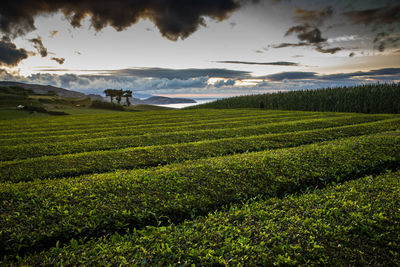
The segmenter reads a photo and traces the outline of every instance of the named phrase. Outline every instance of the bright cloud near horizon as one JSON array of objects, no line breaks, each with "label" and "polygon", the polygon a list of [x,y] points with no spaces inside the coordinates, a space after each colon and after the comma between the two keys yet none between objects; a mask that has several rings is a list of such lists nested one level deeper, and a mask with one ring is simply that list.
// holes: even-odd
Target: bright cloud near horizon
[{"label": "bright cloud near horizon", "polygon": [[400,3],[396,0],[344,0],[330,1],[308,0],[198,0],[188,1],[180,0],[146,1],[130,0],[104,1],[89,1],[14,0],[2,2],[0,9],[0,80],[5,80],[57,86],[86,93],[102,93],[106,88],[129,89],[139,94],[194,97],[218,97],[269,92],[284,90],[308,89],[379,82],[400,82]]}]

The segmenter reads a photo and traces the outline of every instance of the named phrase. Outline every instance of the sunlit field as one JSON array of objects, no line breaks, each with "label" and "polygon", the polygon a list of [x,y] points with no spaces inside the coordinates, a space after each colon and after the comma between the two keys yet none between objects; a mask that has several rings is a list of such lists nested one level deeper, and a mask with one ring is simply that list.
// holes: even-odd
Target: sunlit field
[{"label": "sunlit field", "polygon": [[400,116],[396,114],[376,114],[240,109],[213,110],[212,109],[124,112],[24,118],[0,121],[0,200],[0,248],[2,265],[89,265],[94,263],[102,265],[162,265],[173,264],[226,265],[320,264],[393,265],[399,263],[400,175],[397,170],[400,162]]}]

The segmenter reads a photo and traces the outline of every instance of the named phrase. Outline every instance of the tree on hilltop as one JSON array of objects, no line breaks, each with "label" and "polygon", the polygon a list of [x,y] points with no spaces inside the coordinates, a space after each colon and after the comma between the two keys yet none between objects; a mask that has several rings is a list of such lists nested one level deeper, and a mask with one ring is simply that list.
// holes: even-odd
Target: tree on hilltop
[{"label": "tree on hilltop", "polygon": [[121,88],[120,90],[114,90],[115,92],[117,102],[119,105],[121,101],[124,94],[124,92]]},{"label": "tree on hilltop", "polygon": [[127,106],[130,106],[131,102],[130,104],[129,98],[132,97],[132,91],[130,90],[125,90],[123,96],[124,97],[126,98],[126,102]]},{"label": "tree on hilltop", "polygon": [[107,89],[103,91],[105,92],[104,93],[105,95],[110,97],[111,104],[113,102],[113,98],[116,96],[115,91],[117,90],[113,89]]}]

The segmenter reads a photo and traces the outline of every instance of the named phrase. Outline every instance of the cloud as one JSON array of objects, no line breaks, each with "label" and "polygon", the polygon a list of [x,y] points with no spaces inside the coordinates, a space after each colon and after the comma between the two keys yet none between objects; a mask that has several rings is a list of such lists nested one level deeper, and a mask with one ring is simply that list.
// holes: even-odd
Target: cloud
[{"label": "cloud", "polygon": [[383,7],[370,9],[358,10],[343,13],[355,24],[363,24],[367,25],[372,24],[380,25],[387,24],[398,23],[400,20],[400,4],[396,5],[386,6]]},{"label": "cloud", "polygon": [[287,36],[293,33],[296,33],[298,39],[307,43],[312,44],[316,44],[327,41],[328,40],[323,38],[322,39],[320,30],[317,28],[310,28],[310,26],[306,25],[299,25],[289,28],[285,34],[285,36]]},{"label": "cloud", "polygon": [[54,30],[50,32],[50,37],[52,38],[56,36],[59,32],[58,30]]},{"label": "cloud", "polygon": [[400,36],[398,36],[398,30],[400,26],[400,5],[399,4],[395,5],[390,5],[382,7],[360,10],[356,10],[343,13],[354,24],[363,24],[367,26],[372,26],[371,31],[376,32],[379,28],[379,32],[375,36],[373,40],[374,49],[375,49],[381,52],[385,51],[388,48],[396,48],[400,46]]},{"label": "cloud", "polygon": [[387,68],[361,72],[342,73],[325,75],[314,72],[285,72],[259,77],[253,77],[247,80],[254,81],[252,85],[240,85],[245,80],[224,77],[213,84],[209,82],[209,77],[205,76],[201,77],[195,77],[188,79],[182,79],[176,78],[172,79],[152,77],[139,77],[107,75],[88,75],[39,73],[28,76],[21,76],[17,73],[10,73],[4,70],[0,69],[0,80],[16,81],[20,82],[36,84],[49,85],[75,90],[86,93],[100,93],[109,88],[119,88],[130,89],[137,93],[155,94],[194,93],[210,93],[237,94],[246,94],[261,93],[269,91],[280,90],[316,89],[317,88],[341,86],[375,82],[388,82],[400,80],[400,68]]},{"label": "cloud", "polygon": [[38,52],[42,57],[46,57],[48,54],[48,52],[46,48],[44,46],[41,37],[36,37],[38,38],[29,39],[30,42],[34,44],[33,45]]},{"label": "cloud", "polygon": [[92,0],[71,1],[63,0],[56,1],[50,0],[38,0],[34,1],[26,0],[21,0],[17,1],[3,1],[0,10],[0,31],[13,37],[23,35],[35,29],[35,18],[39,15],[51,14],[60,11],[66,16],[72,26],[76,27],[80,27],[83,20],[88,16],[92,27],[98,31],[109,25],[116,29],[117,31],[121,31],[143,19],[148,19],[153,22],[160,31],[161,35],[171,40],[183,39],[187,37],[197,30],[199,26],[205,26],[205,17],[220,21],[228,18],[230,14],[238,9],[244,4],[253,1],[239,0],[199,0],[187,1],[165,0],[161,1],[157,0],[137,1],[133,0],[114,0],[110,6],[109,1],[105,0],[92,1]]},{"label": "cloud", "polygon": [[29,52],[21,48],[17,50],[16,44],[12,43],[10,39],[6,37],[3,37],[0,41],[0,66],[3,65],[10,66],[14,66],[18,65],[21,60],[28,58],[29,54]]},{"label": "cloud", "polygon": [[312,79],[317,78],[317,73],[313,72],[280,72],[282,73],[278,73],[264,76],[258,77],[257,78],[270,80],[271,81],[278,81],[291,80],[295,80]]},{"label": "cloud", "polygon": [[192,68],[186,69],[179,69],[157,68],[136,68],[132,69],[108,70],[98,71],[102,74],[107,75],[121,76],[119,77],[128,76],[147,78],[185,79],[200,77],[212,77],[235,78],[251,78],[251,74],[247,71],[243,71],[217,68],[197,69]]},{"label": "cloud", "polygon": [[65,62],[65,58],[63,58],[51,57],[51,60],[53,60],[60,64],[63,64]]},{"label": "cloud", "polygon": [[332,7],[329,6],[320,10],[306,10],[298,8],[296,9],[294,19],[299,22],[303,24],[309,25],[310,24],[317,26],[321,25],[325,19],[332,17],[333,11]]},{"label": "cloud", "polygon": [[267,65],[284,66],[299,66],[299,64],[298,63],[282,61],[274,62],[257,62],[239,61],[216,61],[216,63],[236,64],[240,64],[255,65]]},{"label": "cloud", "polygon": [[280,81],[289,80],[308,80],[323,81],[338,82],[349,81],[353,79],[362,79],[366,77],[373,79],[380,80],[396,80],[400,79],[400,68],[383,68],[385,69],[369,70],[371,71],[361,72],[362,71],[357,72],[343,73],[323,75],[315,72],[284,72],[263,76],[257,77],[257,78],[276,82]]},{"label": "cloud", "polygon": [[329,48],[324,48],[321,46],[316,46],[315,50],[319,52],[324,53],[335,54],[337,52],[342,50],[344,48],[339,47]]},{"label": "cloud", "polygon": [[302,24],[293,26],[288,29],[284,35],[286,37],[294,34],[299,39],[299,43],[282,43],[268,46],[273,48],[298,47],[313,47],[317,51],[323,53],[328,53],[333,54],[343,49],[340,47],[326,48],[327,43],[328,39],[322,37],[321,31],[319,27],[323,25],[324,21],[332,16],[333,12],[333,8],[329,6],[319,10],[308,10],[297,8],[294,16],[294,20]]},{"label": "cloud", "polygon": [[294,47],[309,46],[309,44],[305,42],[300,42],[298,43],[284,43],[273,45],[268,46],[274,48],[279,48]]},{"label": "cloud", "polygon": [[231,79],[227,79],[229,80],[220,80],[213,84],[215,86],[213,87],[219,88],[225,86],[233,86],[235,84],[235,80]]},{"label": "cloud", "polygon": [[298,47],[304,47],[311,46],[317,51],[321,53],[328,53],[333,54],[343,49],[342,47],[325,48],[327,43],[327,39],[323,38],[321,35],[321,31],[317,28],[313,28],[308,25],[297,25],[289,28],[285,34],[287,36],[295,33],[300,42],[296,43],[284,43],[273,45],[268,46],[274,48]]}]

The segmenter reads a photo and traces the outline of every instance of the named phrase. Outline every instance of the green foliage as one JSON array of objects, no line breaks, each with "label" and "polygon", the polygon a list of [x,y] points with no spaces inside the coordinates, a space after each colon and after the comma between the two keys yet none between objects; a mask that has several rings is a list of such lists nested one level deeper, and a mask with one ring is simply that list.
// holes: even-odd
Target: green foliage
[{"label": "green foliage", "polygon": [[242,96],[224,99],[196,106],[189,108],[259,108],[262,101],[265,109],[296,110],[321,111],[346,112],[373,113],[400,113],[400,83],[393,83],[391,84],[373,84],[350,87],[345,87],[331,88],[312,90],[302,90],[269,94]]},{"label": "green foliage", "polygon": [[101,101],[95,100],[91,103],[90,107],[93,108],[104,109],[117,110],[124,111],[124,107],[118,104]]},{"label": "green foliage", "polygon": [[[37,141],[28,143],[23,139],[18,139],[21,143],[8,146],[0,146],[0,161],[7,161],[19,159],[33,158],[48,155],[59,155],[102,150],[111,150],[126,148],[183,143],[226,138],[243,137],[262,135],[274,133],[301,131],[356,124],[384,119],[384,117],[377,116],[342,116],[344,117],[322,118],[314,119],[307,117],[301,120],[291,121],[287,117],[284,122],[272,122],[277,120],[275,119],[264,120],[265,124],[258,124],[263,122],[262,120],[256,121],[252,120],[250,124],[257,124],[254,126],[249,126],[228,128],[226,123],[224,128],[206,130],[184,131],[185,126],[181,131],[138,135],[115,136],[75,140],[71,135],[68,142],[62,141],[56,142],[52,139],[48,140],[41,138],[42,142]],[[383,125],[387,125],[386,130],[393,130],[400,129],[400,127],[397,127],[399,119],[385,121]],[[366,128],[371,128],[369,133],[381,131],[382,124],[371,124]],[[361,133],[354,131],[354,136]],[[334,133],[329,137],[334,138],[336,133]],[[137,131],[138,127],[133,129]],[[264,140],[269,137],[265,136]],[[161,128],[158,132],[162,132]]]},{"label": "green foliage", "polygon": [[[140,119],[131,121],[132,116],[127,114],[122,118],[119,116],[112,116],[110,121],[106,119],[99,121],[103,116],[95,116],[95,122],[86,121],[82,118],[75,116],[74,121],[80,121],[79,125],[57,124],[35,125],[26,129],[21,130],[20,125],[16,126],[9,122],[3,123],[4,127],[3,133],[0,133],[0,145],[18,145],[24,143],[53,142],[66,142],[76,140],[121,136],[126,136],[141,135],[159,133],[167,133],[181,131],[189,131],[228,128],[234,128],[276,122],[288,122],[303,119],[336,117],[344,114],[328,114],[324,115],[318,114],[285,114],[261,115],[257,113],[252,116],[246,116],[238,118],[231,118],[229,114],[228,118],[213,119],[194,116],[188,116],[183,118],[174,118],[169,111],[163,116],[154,116],[154,119],[142,120]],[[393,117],[385,115],[372,115],[371,121]],[[151,116],[155,113],[148,113],[147,116]],[[27,124],[32,126],[33,122]],[[12,128],[17,127],[17,129]]]},{"label": "green foliage", "polygon": [[369,176],[361,179],[330,187],[313,193],[251,202],[241,205],[232,205],[228,211],[212,213],[203,218],[165,227],[149,227],[144,230],[129,232],[121,235],[117,233],[92,241],[66,246],[61,249],[57,247],[23,259],[17,264],[26,265],[57,265],[61,262],[65,265],[83,265],[92,263],[115,266],[144,264],[158,266],[195,264],[200,266],[223,265],[256,266],[291,265],[380,266],[395,266],[399,264],[400,238],[399,234],[400,214],[400,171],[375,177]]},{"label": "green foliage", "polygon": [[[102,174],[66,179],[37,181],[28,183],[0,183],[0,200],[3,205],[1,210],[0,223],[2,227],[0,234],[0,245],[1,253],[14,255],[19,252],[42,248],[75,238],[99,236],[110,232],[121,231],[127,228],[179,222],[235,202],[245,201],[253,197],[275,197],[334,182],[338,183],[345,180],[399,166],[400,162],[400,132],[390,132],[383,134],[371,135],[292,148],[241,154],[193,161],[146,170],[119,171],[107,174]],[[169,153],[180,157],[180,151],[169,150]],[[195,151],[196,145],[189,150]]]},{"label": "green foliage", "polygon": [[[208,109],[137,112],[102,112],[98,114],[35,118],[0,121],[0,193],[0,265],[23,266],[62,265],[190,265],[333,265],[394,265],[399,262],[398,243],[399,179],[390,175],[375,179],[369,178],[341,185],[346,180],[380,173],[400,167],[400,116],[393,114],[374,115],[324,112],[262,110],[258,109]],[[313,191],[333,183],[337,187],[323,191]]]},{"label": "green foliage", "polygon": [[[169,144],[104,151],[98,151],[33,158],[4,162],[0,162],[0,182],[9,181],[13,182],[28,181],[36,179],[51,178],[109,171],[117,169],[142,168],[150,167],[187,160],[238,153],[257,151],[302,145],[342,137],[374,133],[384,131],[400,129],[400,118],[381,123],[350,127],[331,128],[320,130],[314,130],[302,132],[286,133],[279,135],[257,135],[246,137],[223,138],[218,140],[209,140],[177,144]],[[272,126],[270,132],[291,131],[298,129],[302,126],[306,129],[312,126],[316,128],[325,126],[329,127],[334,126],[336,122],[329,124],[329,121],[314,121],[309,124],[297,125],[284,125],[280,127]],[[241,132],[251,131],[251,129],[245,129]],[[355,121],[352,117],[350,121]],[[237,134],[242,133],[238,130]]]}]

